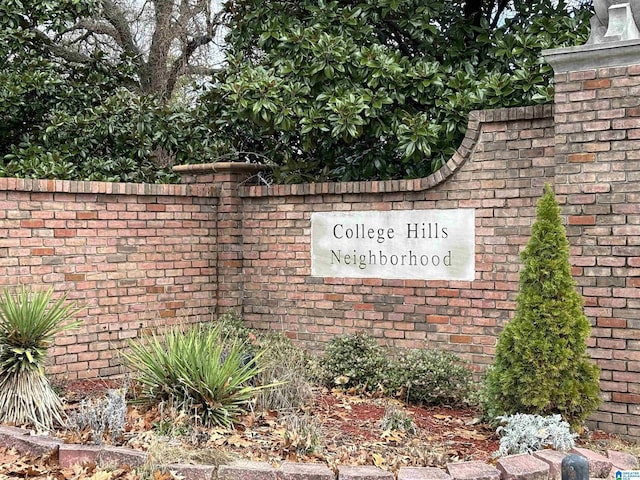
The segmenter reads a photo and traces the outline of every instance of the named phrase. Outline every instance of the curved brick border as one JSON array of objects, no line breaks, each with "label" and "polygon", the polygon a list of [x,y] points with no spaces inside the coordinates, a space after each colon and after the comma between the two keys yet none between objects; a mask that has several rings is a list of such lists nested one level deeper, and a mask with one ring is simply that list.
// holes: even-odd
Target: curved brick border
[{"label": "curved brick border", "polygon": [[539,119],[552,117],[554,113],[553,104],[545,104],[532,106],[486,110],[470,111],[465,136],[452,157],[436,172],[426,177],[406,180],[393,180],[350,182],[332,182],[297,184],[245,186],[239,189],[239,197],[294,196],[299,195],[365,193],[400,192],[422,191],[430,189],[442,183],[449,178],[468,161],[480,138],[482,124],[511,121]]},{"label": "curved brick border", "polygon": [[[543,450],[530,455],[514,455],[500,458],[495,467],[481,461],[470,461],[447,464],[446,470],[432,467],[401,467],[396,475],[373,466],[339,466],[337,475],[324,464],[284,462],[278,469],[265,462],[241,461],[219,466],[174,464],[162,465],[166,469],[176,472],[187,480],[477,480],[558,480],[560,476],[560,467],[564,454],[550,450]],[[64,467],[91,462],[103,468],[114,468],[126,465],[136,467],[144,464],[148,458],[146,453],[129,448],[70,444],[66,444],[60,439],[47,436],[31,435],[29,431],[17,428],[0,426],[0,447],[14,448],[21,453],[47,457]],[[608,451],[606,456],[581,448],[574,448],[570,452],[585,457],[589,462],[591,478],[615,478],[615,470],[630,470],[638,468],[638,459],[624,452]]]}]

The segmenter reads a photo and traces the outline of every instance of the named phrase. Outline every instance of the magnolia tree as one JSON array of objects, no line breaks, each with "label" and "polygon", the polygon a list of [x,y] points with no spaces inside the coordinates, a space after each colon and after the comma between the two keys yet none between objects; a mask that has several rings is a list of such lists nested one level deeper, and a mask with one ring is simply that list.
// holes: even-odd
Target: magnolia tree
[{"label": "magnolia tree", "polygon": [[[422,177],[435,171],[452,155],[464,134],[469,110],[545,102],[552,98],[551,69],[539,56],[542,48],[581,44],[586,38],[589,10],[585,5],[554,0],[512,2],[505,0],[428,1],[412,0],[342,1],[228,0],[223,7],[215,0],[8,0],[0,2],[0,175],[7,176],[146,182],[175,181],[170,164],[255,159],[274,165],[276,181],[288,182]],[[223,28],[228,32],[223,69],[214,53]],[[187,98],[182,87],[198,74],[198,88]]]},{"label": "magnolia tree", "polygon": [[540,56],[541,49],[579,44],[586,39],[589,11],[585,6],[542,0],[532,2],[387,0],[351,2],[335,0],[272,0],[232,0],[225,5],[229,16],[228,67],[216,75],[216,80],[206,99],[212,123],[224,133],[227,151],[242,159],[256,159],[260,153],[273,161],[278,182],[296,182],[328,179],[355,180],[423,177],[437,170],[451,157],[465,132],[469,110],[548,102],[552,97],[552,71]]},{"label": "magnolia tree", "polygon": [[[204,42],[181,34],[173,19],[165,25],[158,23],[152,32],[165,32],[152,35],[148,43],[137,43],[131,12],[125,13],[124,6],[109,1],[81,0],[10,0],[0,2],[0,176],[141,182],[164,182],[177,180],[169,168],[172,161],[188,163],[206,159],[211,133],[192,108],[167,100],[180,76],[188,72],[188,61],[197,57],[197,50],[191,51],[190,45]],[[180,42],[166,43],[176,35],[180,36]],[[203,29],[207,23],[200,13]],[[190,13],[196,14],[199,10],[194,6]],[[189,51],[181,54],[180,45]],[[164,40],[154,38],[167,34]]]}]

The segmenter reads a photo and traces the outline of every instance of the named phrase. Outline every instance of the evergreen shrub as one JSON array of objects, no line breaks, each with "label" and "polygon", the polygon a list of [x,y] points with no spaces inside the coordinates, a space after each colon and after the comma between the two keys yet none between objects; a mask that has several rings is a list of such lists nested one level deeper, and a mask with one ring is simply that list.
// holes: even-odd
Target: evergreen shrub
[{"label": "evergreen shrub", "polygon": [[391,351],[379,345],[376,340],[365,333],[355,333],[339,336],[330,341],[320,362],[322,372],[323,382],[328,386],[365,392],[383,392],[387,395],[392,395],[410,404],[435,405],[459,405],[466,404],[475,387],[472,373],[467,364],[454,353],[445,351],[421,349],[400,349]]},{"label": "evergreen shrub", "polygon": [[506,326],[499,337],[494,365],[488,372],[485,387],[485,406],[490,417],[520,413],[546,415],[559,414],[575,428],[599,406],[599,369],[589,358],[586,351],[586,341],[590,333],[590,325],[583,311],[583,303],[571,274],[569,259],[569,245],[560,215],[560,209],[550,186],[546,185],[537,207],[537,218],[533,226],[530,240],[521,255],[523,266],[520,276],[515,316]]},{"label": "evergreen shrub", "polygon": [[351,388],[366,391],[372,391],[379,388],[383,380],[385,370],[388,364],[388,359],[382,347],[371,337],[363,333],[341,335],[331,340],[327,346],[324,356],[320,362],[324,372],[324,382],[330,386],[339,386],[346,389]]},{"label": "evergreen shrub", "polygon": [[410,349],[400,351],[392,362],[385,383],[390,391],[396,394],[408,403],[427,405],[461,405],[465,403],[473,388],[473,382],[472,373],[465,362],[452,352],[437,350]]}]

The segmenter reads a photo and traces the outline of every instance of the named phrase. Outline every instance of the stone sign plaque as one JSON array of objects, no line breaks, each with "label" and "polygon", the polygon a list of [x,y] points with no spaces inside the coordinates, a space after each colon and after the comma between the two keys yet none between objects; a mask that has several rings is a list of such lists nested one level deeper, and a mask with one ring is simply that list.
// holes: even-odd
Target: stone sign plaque
[{"label": "stone sign plaque", "polygon": [[311,276],[399,279],[451,280],[475,280],[475,211],[471,209],[450,209],[443,210],[363,211],[337,212],[315,212],[311,218]]}]

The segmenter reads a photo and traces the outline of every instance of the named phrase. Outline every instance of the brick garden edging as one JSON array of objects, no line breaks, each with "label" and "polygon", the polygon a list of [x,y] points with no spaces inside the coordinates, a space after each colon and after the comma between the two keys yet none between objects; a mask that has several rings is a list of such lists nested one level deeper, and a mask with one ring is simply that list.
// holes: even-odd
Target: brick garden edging
[{"label": "brick garden edging", "polygon": [[[530,455],[526,454],[501,457],[495,466],[479,461],[468,461],[447,464],[446,469],[431,467],[401,467],[396,475],[373,466],[339,466],[337,475],[324,464],[285,462],[277,469],[265,462],[249,461],[239,461],[217,467],[208,465],[166,464],[161,466],[180,475],[186,480],[560,480],[561,463],[565,454],[551,450],[543,450]],[[127,465],[134,467],[143,466],[147,460],[147,454],[141,451],[120,447],[68,444],[57,438],[47,436],[31,435],[28,430],[12,427],[0,426],[0,447],[14,448],[20,453],[38,456],[47,456],[53,461],[64,467],[91,462],[102,468],[115,468]],[[630,470],[639,468],[638,459],[627,453],[609,450],[605,456],[584,448],[574,448],[569,452],[585,457],[589,462],[590,478],[615,478],[615,470]]]}]

